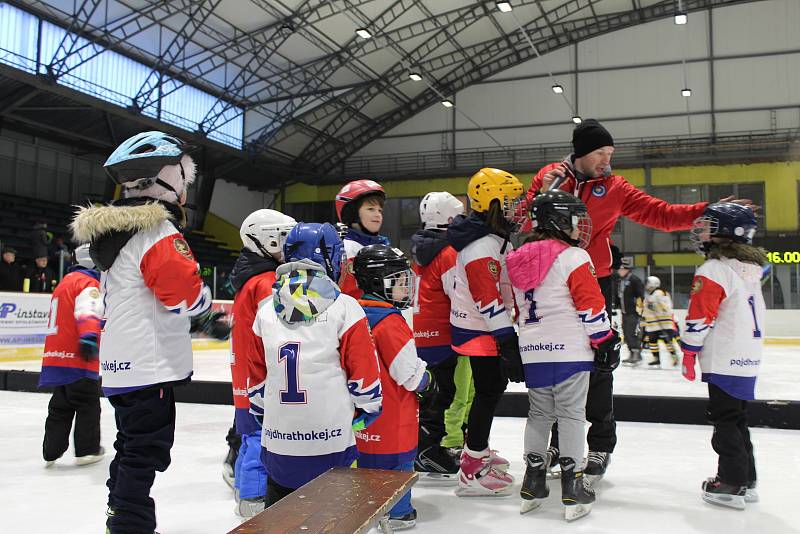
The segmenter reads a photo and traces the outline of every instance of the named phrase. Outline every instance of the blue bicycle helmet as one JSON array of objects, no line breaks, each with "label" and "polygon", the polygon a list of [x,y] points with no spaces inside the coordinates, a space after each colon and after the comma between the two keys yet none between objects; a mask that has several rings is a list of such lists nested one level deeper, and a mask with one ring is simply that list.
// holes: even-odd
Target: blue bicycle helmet
[{"label": "blue bicycle helmet", "polygon": [[151,178],[154,180],[139,187],[146,187],[156,182],[155,178],[163,167],[180,163],[182,156],[189,151],[189,146],[178,138],[163,132],[155,131],[149,131],[134,135],[119,145],[104,163],[104,168],[109,176],[115,183],[120,184]]},{"label": "blue bicycle helmet", "polygon": [[736,243],[747,244],[752,244],[752,239],[758,227],[756,218],[752,210],[748,207],[728,202],[720,202],[707,205],[702,216],[695,219],[691,233],[691,240],[697,252],[705,255],[713,238],[726,238]]},{"label": "blue bicycle helmet", "polygon": [[286,262],[297,261],[304,259],[310,260],[325,268],[327,274],[334,282],[338,282],[341,272],[344,256],[344,246],[335,228],[330,223],[304,223],[300,222],[288,233],[284,247],[284,257]]}]

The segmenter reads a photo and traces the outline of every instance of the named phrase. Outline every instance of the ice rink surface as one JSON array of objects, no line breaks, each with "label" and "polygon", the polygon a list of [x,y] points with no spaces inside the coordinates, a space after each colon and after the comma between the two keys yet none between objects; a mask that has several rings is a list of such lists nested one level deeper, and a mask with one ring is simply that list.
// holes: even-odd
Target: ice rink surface
[{"label": "ice rink surface", "polygon": [[[618,427],[619,442],[606,479],[598,484],[598,499],[590,515],[569,525],[562,520],[559,481],[551,481],[551,497],[539,510],[520,516],[518,490],[524,472],[522,463],[524,418],[496,418],[490,444],[513,462],[510,471],[517,479],[514,496],[504,498],[457,498],[450,487],[415,485],[412,500],[419,513],[418,534],[461,532],[473,534],[518,532],[638,534],[663,533],[783,534],[800,532],[793,510],[800,498],[797,479],[800,462],[800,431],[752,429],[758,467],[761,502],[742,512],[714,507],[700,500],[700,482],[715,472],[715,457],[710,445],[711,427],[621,422]],[[3,482],[0,486],[0,499],[4,503],[3,532],[34,534],[99,534],[104,532],[107,472],[110,454],[100,464],[74,468],[72,449],[51,469],[45,469],[40,450],[49,394],[4,392],[0,393],[2,434],[0,448]],[[170,469],[157,475],[152,494],[157,504],[158,530],[163,534],[225,533],[239,523],[233,512],[233,494],[221,478],[221,463],[226,451],[225,435],[233,417],[232,406],[179,404],[177,410],[177,428]],[[114,433],[113,409],[103,398],[102,443],[111,452]],[[667,377],[671,373],[649,371]]]}]

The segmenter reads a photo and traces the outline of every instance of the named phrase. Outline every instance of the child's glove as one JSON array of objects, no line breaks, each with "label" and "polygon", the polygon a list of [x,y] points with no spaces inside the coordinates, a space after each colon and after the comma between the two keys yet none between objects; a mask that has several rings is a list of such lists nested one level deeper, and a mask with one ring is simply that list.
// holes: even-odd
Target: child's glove
[{"label": "child's glove", "polygon": [[695,367],[696,359],[697,354],[693,352],[688,351],[684,349],[683,353],[682,368],[682,374],[686,379],[690,381],[694,381],[696,377],[695,371]]},{"label": "child's glove", "polygon": [[364,410],[357,408],[352,423],[352,428],[354,432],[362,431],[368,427],[380,416],[382,409],[374,413],[365,412]]},{"label": "child's glove", "polygon": [[501,359],[501,365],[504,376],[512,382],[524,382],[525,379],[523,365],[521,359],[517,334],[513,333],[502,337],[495,338],[496,340],[499,355]]},{"label": "child's glove", "polygon": [[196,332],[201,331],[213,338],[219,340],[227,340],[230,336],[231,327],[224,320],[227,314],[221,311],[214,311],[210,309],[205,312],[191,318],[191,323],[190,332]]},{"label": "child's glove", "polygon": [[99,348],[98,347],[97,338],[94,334],[79,338],[79,355],[87,362],[93,361],[98,359]]},{"label": "child's glove", "polygon": [[434,375],[427,368],[419,385],[415,391],[421,405],[435,397],[438,392],[438,383],[437,385]]},{"label": "child's glove", "polygon": [[600,342],[596,344],[592,343],[594,351],[594,361],[595,367],[598,372],[609,373],[613,372],[618,366],[620,362],[620,358],[621,340],[616,330],[611,329],[608,336]]}]

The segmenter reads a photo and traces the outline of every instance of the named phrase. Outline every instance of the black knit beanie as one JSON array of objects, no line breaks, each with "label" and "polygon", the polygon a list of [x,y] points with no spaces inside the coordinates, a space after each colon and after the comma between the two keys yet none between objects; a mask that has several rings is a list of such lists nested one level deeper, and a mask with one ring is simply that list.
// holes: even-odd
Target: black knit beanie
[{"label": "black knit beanie", "polygon": [[586,119],[574,129],[572,140],[575,158],[579,158],[599,148],[606,146],[614,146],[613,136],[597,121],[593,119]]}]

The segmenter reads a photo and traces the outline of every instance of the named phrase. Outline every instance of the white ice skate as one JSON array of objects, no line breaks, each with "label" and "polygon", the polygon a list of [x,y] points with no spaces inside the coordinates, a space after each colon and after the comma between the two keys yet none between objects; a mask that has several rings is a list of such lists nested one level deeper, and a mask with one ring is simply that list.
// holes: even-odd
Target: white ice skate
[{"label": "white ice skate", "polygon": [[105,449],[101,446],[96,454],[87,455],[76,457],[75,462],[76,466],[84,466],[93,464],[101,461],[105,454]]},{"label": "white ice skate", "polygon": [[706,480],[702,485],[702,499],[706,502],[713,504],[732,508],[740,510],[744,510],[746,506],[746,486],[736,486],[721,482],[717,476]]},{"label": "white ice skate", "polygon": [[759,496],[756,488],[755,486],[746,488],[745,497],[745,503],[749,504],[758,503],[759,501]]},{"label": "white ice skate", "polygon": [[253,517],[265,509],[265,502],[263,497],[259,498],[251,499],[240,499],[237,504],[234,510],[237,516],[244,518],[251,518]]}]

